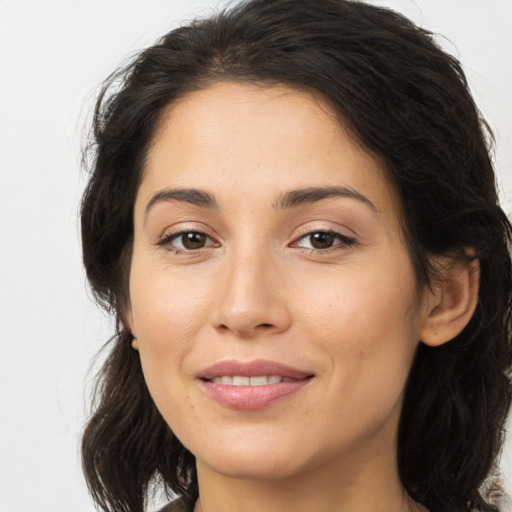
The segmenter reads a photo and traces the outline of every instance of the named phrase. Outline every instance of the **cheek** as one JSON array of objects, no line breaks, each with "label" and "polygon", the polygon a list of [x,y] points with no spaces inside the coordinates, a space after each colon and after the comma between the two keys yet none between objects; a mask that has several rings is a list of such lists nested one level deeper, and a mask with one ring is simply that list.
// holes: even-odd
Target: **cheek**
[{"label": "cheek", "polygon": [[329,354],[331,367],[336,375],[338,386],[360,396],[372,389],[377,396],[385,392],[385,388],[392,389],[391,396],[401,392],[409,371],[419,339],[419,317],[416,313],[418,306],[417,286],[413,270],[407,257],[403,257],[388,265],[383,265],[383,258],[373,266],[369,265],[359,272],[355,268],[336,279],[325,282],[302,308],[302,315],[308,319],[309,338],[317,341]]},{"label": "cheek", "polygon": [[179,418],[179,423],[186,432],[193,421],[194,405],[189,396],[189,381],[184,372],[184,364],[193,348],[192,340],[197,336],[198,326],[197,320],[198,312],[184,294],[171,293],[162,281],[156,282],[146,281],[143,286],[145,291],[134,296],[132,307],[139,337],[139,353],[145,381],[156,406],[168,424],[174,427],[173,421]]},{"label": "cheek", "polygon": [[134,332],[142,343],[146,342],[154,346],[154,350],[167,347],[170,342],[179,344],[191,337],[195,330],[199,328],[204,316],[206,305],[205,296],[200,287],[197,276],[185,271],[177,272],[167,268],[163,264],[155,265],[151,262],[140,261],[135,250],[130,277],[130,301]]},{"label": "cheek", "polygon": [[170,404],[164,404],[163,401],[171,401],[177,388],[182,385],[183,363],[193,348],[194,342],[204,325],[207,312],[207,301],[191,278],[183,273],[176,275],[169,270],[153,269],[151,265],[141,264],[135,251],[130,278],[131,313],[133,333],[139,338],[139,351],[145,379],[152,396],[161,411],[170,408]]},{"label": "cheek", "polygon": [[312,321],[312,327],[319,336],[324,335],[332,336],[349,334],[353,341],[374,338],[376,343],[388,333],[394,333],[409,337],[417,330],[417,315],[418,303],[416,281],[408,260],[404,258],[391,265],[383,265],[382,260],[372,265],[367,265],[362,268],[345,268],[336,275],[329,275],[324,278],[317,276],[313,292],[296,291],[294,295],[305,298],[300,301],[301,314]]}]

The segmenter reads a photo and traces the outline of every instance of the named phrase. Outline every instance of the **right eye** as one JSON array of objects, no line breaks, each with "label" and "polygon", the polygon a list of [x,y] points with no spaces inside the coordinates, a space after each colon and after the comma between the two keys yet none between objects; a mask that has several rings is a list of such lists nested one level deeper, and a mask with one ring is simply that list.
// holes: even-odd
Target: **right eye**
[{"label": "right eye", "polygon": [[159,245],[169,246],[178,252],[195,251],[207,247],[213,247],[217,246],[216,242],[204,233],[196,231],[185,231],[177,233],[173,233],[164,237],[161,241]]}]

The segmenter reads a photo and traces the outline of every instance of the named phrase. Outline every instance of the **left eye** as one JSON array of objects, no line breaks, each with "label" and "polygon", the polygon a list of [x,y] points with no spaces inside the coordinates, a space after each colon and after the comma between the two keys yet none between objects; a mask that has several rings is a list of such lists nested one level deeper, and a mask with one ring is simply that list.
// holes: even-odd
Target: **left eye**
[{"label": "left eye", "polygon": [[294,245],[300,247],[309,249],[322,250],[328,249],[338,245],[350,245],[354,243],[354,240],[338,233],[330,231],[316,231],[318,232],[313,232],[301,237]]}]

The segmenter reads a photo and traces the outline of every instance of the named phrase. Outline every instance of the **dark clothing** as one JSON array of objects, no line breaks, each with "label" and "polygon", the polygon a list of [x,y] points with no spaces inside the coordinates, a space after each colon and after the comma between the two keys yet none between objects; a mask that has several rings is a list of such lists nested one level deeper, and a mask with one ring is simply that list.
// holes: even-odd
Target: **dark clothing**
[{"label": "dark clothing", "polygon": [[195,504],[187,505],[186,501],[181,498],[172,501],[158,512],[192,512]]}]

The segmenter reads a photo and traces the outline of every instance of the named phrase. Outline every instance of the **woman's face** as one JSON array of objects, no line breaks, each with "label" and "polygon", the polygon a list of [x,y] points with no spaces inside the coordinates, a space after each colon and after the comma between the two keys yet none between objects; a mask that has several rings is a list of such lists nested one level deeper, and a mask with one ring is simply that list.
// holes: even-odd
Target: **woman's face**
[{"label": "woman's face", "polygon": [[135,237],[130,279],[130,328],[139,341],[141,360],[147,384],[156,405],[175,434],[196,457],[198,465],[225,475],[260,478],[285,477],[318,468],[378,462],[393,456],[403,391],[425,316],[425,300],[421,298],[399,220],[400,201],[385,172],[383,162],[360,147],[342,127],[328,106],[309,94],[283,86],[261,87],[223,83],[192,93],[172,105],[164,117],[150,149],[135,206]]}]

